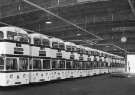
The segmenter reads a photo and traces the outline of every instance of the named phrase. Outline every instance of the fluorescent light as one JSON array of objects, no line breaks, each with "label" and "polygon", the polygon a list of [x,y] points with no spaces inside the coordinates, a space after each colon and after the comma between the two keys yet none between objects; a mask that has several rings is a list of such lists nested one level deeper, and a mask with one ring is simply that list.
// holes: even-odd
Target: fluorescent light
[{"label": "fluorescent light", "polygon": [[112,50],[116,50],[118,49],[114,49]]},{"label": "fluorescent light", "polygon": [[77,36],[81,36],[82,35],[78,33]]},{"label": "fluorescent light", "polygon": [[121,38],[121,42],[123,43],[127,42],[127,38],[124,36],[122,37]]},{"label": "fluorescent light", "polygon": [[51,21],[47,21],[44,23],[48,24],[52,24],[52,22]]},{"label": "fluorescent light", "polygon": [[111,47],[107,45],[106,47]]}]

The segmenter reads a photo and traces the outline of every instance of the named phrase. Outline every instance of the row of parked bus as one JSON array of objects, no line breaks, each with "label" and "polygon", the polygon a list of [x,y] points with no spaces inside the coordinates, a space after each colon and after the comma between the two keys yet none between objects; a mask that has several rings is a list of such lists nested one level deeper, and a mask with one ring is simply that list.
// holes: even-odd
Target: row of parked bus
[{"label": "row of parked bus", "polygon": [[125,59],[122,57],[115,55],[102,51],[79,45],[76,45],[75,43],[64,41],[60,39],[53,37],[49,37],[49,36],[38,33],[34,33],[28,34],[26,30],[25,32],[23,29],[16,27],[9,26],[5,27],[0,27],[0,80],[0,86],[10,86],[26,84],[38,82],[41,82],[55,80],[61,79],[72,78],[91,76],[101,74],[115,72],[123,72],[125,69]]}]

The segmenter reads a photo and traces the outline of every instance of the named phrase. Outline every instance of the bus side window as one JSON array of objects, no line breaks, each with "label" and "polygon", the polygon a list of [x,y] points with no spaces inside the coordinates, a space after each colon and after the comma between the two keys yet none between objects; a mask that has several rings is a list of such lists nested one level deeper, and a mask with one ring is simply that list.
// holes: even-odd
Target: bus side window
[{"label": "bus side window", "polygon": [[43,60],[43,69],[50,69],[50,60]]},{"label": "bus side window", "polygon": [[0,70],[4,70],[4,59],[2,58],[0,58]]},{"label": "bus side window", "polygon": [[70,61],[66,61],[66,68],[68,69],[72,69],[72,62]]},{"label": "bus side window", "polygon": [[52,48],[56,49],[60,48],[59,47],[57,42],[53,42],[52,44]]},{"label": "bus side window", "polygon": [[82,64],[82,68],[85,69],[86,69],[86,66],[87,62],[83,62]]},{"label": "bus side window", "polygon": [[34,38],[34,45],[39,45],[37,46],[41,45],[41,40],[38,38]]},{"label": "bus side window", "polygon": [[76,46],[72,46],[72,50],[73,52],[77,52],[77,47]]},{"label": "bus side window", "polygon": [[58,68],[57,64],[58,66],[57,61],[58,60],[52,60],[52,69],[57,69]]},{"label": "bus side window", "polygon": [[65,61],[60,60],[58,66],[59,69],[64,69],[65,67]]},{"label": "bus side window", "polygon": [[42,69],[41,60],[40,59],[38,60],[39,59],[34,59],[33,62],[33,70],[41,70]]},{"label": "bus side window", "polygon": [[32,70],[33,68],[33,62],[32,58],[30,58],[29,63],[29,69]]},{"label": "bus side window", "polygon": [[42,40],[43,46],[48,47],[50,47],[50,43],[48,39],[44,39]]},{"label": "bus side window", "polygon": [[14,38],[17,34],[17,33],[9,31],[7,31],[7,39],[11,40],[15,40],[15,38]]},{"label": "bus side window", "polygon": [[21,71],[26,70],[28,69],[28,59],[26,58],[19,58],[19,70],[23,70]]},{"label": "bus side window", "polygon": [[0,40],[3,40],[4,36],[3,32],[1,30],[0,32]]},{"label": "bus side window", "polygon": [[59,43],[59,47],[61,50],[65,50],[65,44],[63,43]]},{"label": "bus side window", "polygon": [[72,49],[71,46],[67,45],[66,46],[66,49],[69,53]]},{"label": "bus side window", "polygon": [[7,58],[6,61],[6,70],[18,70],[18,68],[17,59],[15,58]]},{"label": "bus side window", "polygon": [[86,67],[88,70],[91,66],[91,63],[89,62],[86,63]]},{"label": "bus side window", "polygon": [[83,67],[83,62],[79,62],[78,67],[79,65],[79,69],[82,69]]},{"label": "bus side window", "polygon": [[78,69],[79,67],[79,62],[77,61],[73,61],[73,67],[74,69]]},{"label": "bus side window", "polygon": [[22,42],[27,42],[28,44],[29,40],[29,38],[26,34],[22,34],[20,32],[17,36],[19,37],[19,41]]}]

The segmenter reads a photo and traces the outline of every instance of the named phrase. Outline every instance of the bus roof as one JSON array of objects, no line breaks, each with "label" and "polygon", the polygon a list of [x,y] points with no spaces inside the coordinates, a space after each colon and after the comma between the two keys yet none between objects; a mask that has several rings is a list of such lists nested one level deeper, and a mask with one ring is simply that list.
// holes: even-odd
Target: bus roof
[{"label": "bus roof", "polygon": [[4,27],[0,27],[0,31],[5,32],[9,31],[18,33],[27,34],[28,34],[27,31],[26,31],[21,28],[10,26],[6,26]]}]

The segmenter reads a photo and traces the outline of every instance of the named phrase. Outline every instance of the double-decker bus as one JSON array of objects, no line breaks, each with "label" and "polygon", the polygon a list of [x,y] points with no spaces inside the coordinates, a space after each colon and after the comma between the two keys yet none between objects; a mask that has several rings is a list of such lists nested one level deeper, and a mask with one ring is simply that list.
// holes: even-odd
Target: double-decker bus
[{"label": "double-decker bus", "polygon": [[43,35],[44,34],[35,33],[31,33],[33,34],[29,34],[30,40],[31,40],[30,43],[30,57],[31,55],[30,64],[30,82],[38,82],[49,81],[51,78],[51,71],[50,73],[51,68],[52,56],[53,55],[50,43],[49,36]]},{"label": "double-decker bus", "polygon": [[0,30],[0,80],[0,86],[8,86],[24,84],[28,84],[29,82],[29,71],[28,73],[29,67],[29,51],[30,53],[29,46],[29,38],[27,32],[22,29],[15,27],[1,27]]},{"label": "double-decker bus", "polygon": [[54,80],[70,78],[84,77],[89,76],[102,74],[107,73],[120,72],[124,72],[125,68],[126,61],[125,61],[124,57],[119,56],[105,52],[103,51],[80,45],[76,45],[75,43],[70,42],[66,42],[61,39],[53,37],[49,37],[49,36],[38,33],[33,33],[29,34],[24,30],[20,28],[14,27],[1,27],[0,30],[0,82],[0,86],[9,86],[27,84],[31,83],[35,83]]}]

